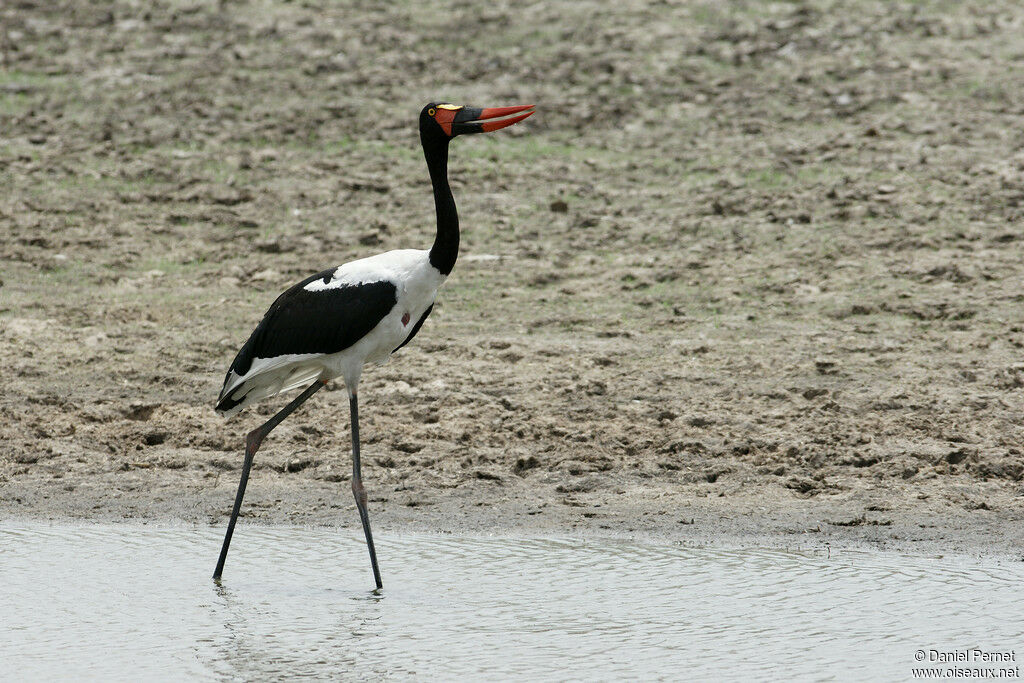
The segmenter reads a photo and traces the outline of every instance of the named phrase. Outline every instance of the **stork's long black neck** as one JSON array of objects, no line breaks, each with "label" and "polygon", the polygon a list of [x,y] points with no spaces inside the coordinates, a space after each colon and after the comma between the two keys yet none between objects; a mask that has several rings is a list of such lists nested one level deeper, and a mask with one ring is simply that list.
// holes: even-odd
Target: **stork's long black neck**
[{"label": "stork's long black neck", "polygon": [[449,185],[447,173],[448,147],[448,140],[439,140],[423,136],[422,143],[432,184],[437,218],[437,231],[434,243],[429,254],[429,261],[440,273],[447,276],[453,268],[457,259],[460,239],[458,215],[454,199]]}]

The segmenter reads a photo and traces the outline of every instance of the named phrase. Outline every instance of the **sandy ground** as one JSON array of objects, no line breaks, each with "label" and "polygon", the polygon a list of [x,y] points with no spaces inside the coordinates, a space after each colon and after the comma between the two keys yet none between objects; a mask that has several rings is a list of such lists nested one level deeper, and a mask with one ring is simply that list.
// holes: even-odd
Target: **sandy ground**
[{"label": "sandy ground", "polygon": [[[435,98],[484,106],[536,102],[539,114],[511,130],[452,143],[451,173],[464,227],[462,256],[423,332],[385,367],[367,369],[361,389],[365,467],[372,517],[379,528],[650,534],[700,542],[728,538],[750,543],[867,543],[905,549],[1019,554],[1024,540],[1023,429],[1024,167],[1024,9],[1014,2],[502,2],[476,3],[190,2],[57,3],[17,0],[0,7],[0,518],[226,521],[237,482],[243,435],[284,403],[283,397],[226,423],[211,410],[226,367],[277,292],[312,272],[385,249],[429,245],[434,211],[414,122],[421,105]],[[348,417],[344,392],[334,386],[277,429],[258,456],[242,520],[358,526],[349,488]]]}]

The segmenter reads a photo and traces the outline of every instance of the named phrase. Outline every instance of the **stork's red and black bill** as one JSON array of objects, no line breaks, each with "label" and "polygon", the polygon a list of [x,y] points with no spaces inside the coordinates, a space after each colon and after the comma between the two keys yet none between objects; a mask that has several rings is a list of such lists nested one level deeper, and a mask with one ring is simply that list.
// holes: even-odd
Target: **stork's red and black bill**
[{"label": "stork's red and black bill", "polygon": [[450,108],[444,105],[438,106],[435,119],[446,133],[450,136],[487,132],[491,132],[514,124],[525,119],[534,113],[534,104],[501,107],[483,108],[466,107]]}]

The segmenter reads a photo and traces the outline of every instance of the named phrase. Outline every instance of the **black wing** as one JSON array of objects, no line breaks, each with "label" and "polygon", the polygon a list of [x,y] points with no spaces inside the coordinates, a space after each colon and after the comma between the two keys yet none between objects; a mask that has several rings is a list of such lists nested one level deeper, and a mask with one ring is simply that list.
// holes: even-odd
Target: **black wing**
[{"label": "black wing", "polygon": [[399,346],[394,349],[393,353],[395,352],[407,344],[415,337],[432,310],[434,304],[431,304],[426,310],[414,326],[410,333],[407,337]]},{"label": "black wing", "polygon": [[331,269],[317,274],[293,286],[278,297],[236,356],[225,378],[225,384],[232,373],[241,376],[249,372],[254,358],[269,358],[289,354],[323,353],[328,354],[339,352],[351,346],[371,331],[397,304],[397,286],[388,280],[363,283],[313,291],[306,290],[305,286],[319,279],[328,284],[337,269]]}]

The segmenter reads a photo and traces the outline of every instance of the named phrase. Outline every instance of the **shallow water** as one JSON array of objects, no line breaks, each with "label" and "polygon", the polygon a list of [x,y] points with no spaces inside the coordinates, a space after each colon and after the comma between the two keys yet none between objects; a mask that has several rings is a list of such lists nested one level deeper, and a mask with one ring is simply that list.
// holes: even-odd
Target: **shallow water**
[{"label": "shallow water", "polygon": [[223,532],[220,528],[0,523],[0,677],[19,680],[48,678],[135,679],[256,679],[300,675],[322,678],[578,680],[717,678],[724,673],[761,678],[837,679],[862,678],[909,680],[916,649],[1024,650],[1024,564],[956,558],[935,559],[874,552],[801,552],[704,548],[604,539],[473,537],[379,532],[378,551],[386,589],[375,596],[365,547],[357,529],[239,526],[220,586],[210,579]]}]

